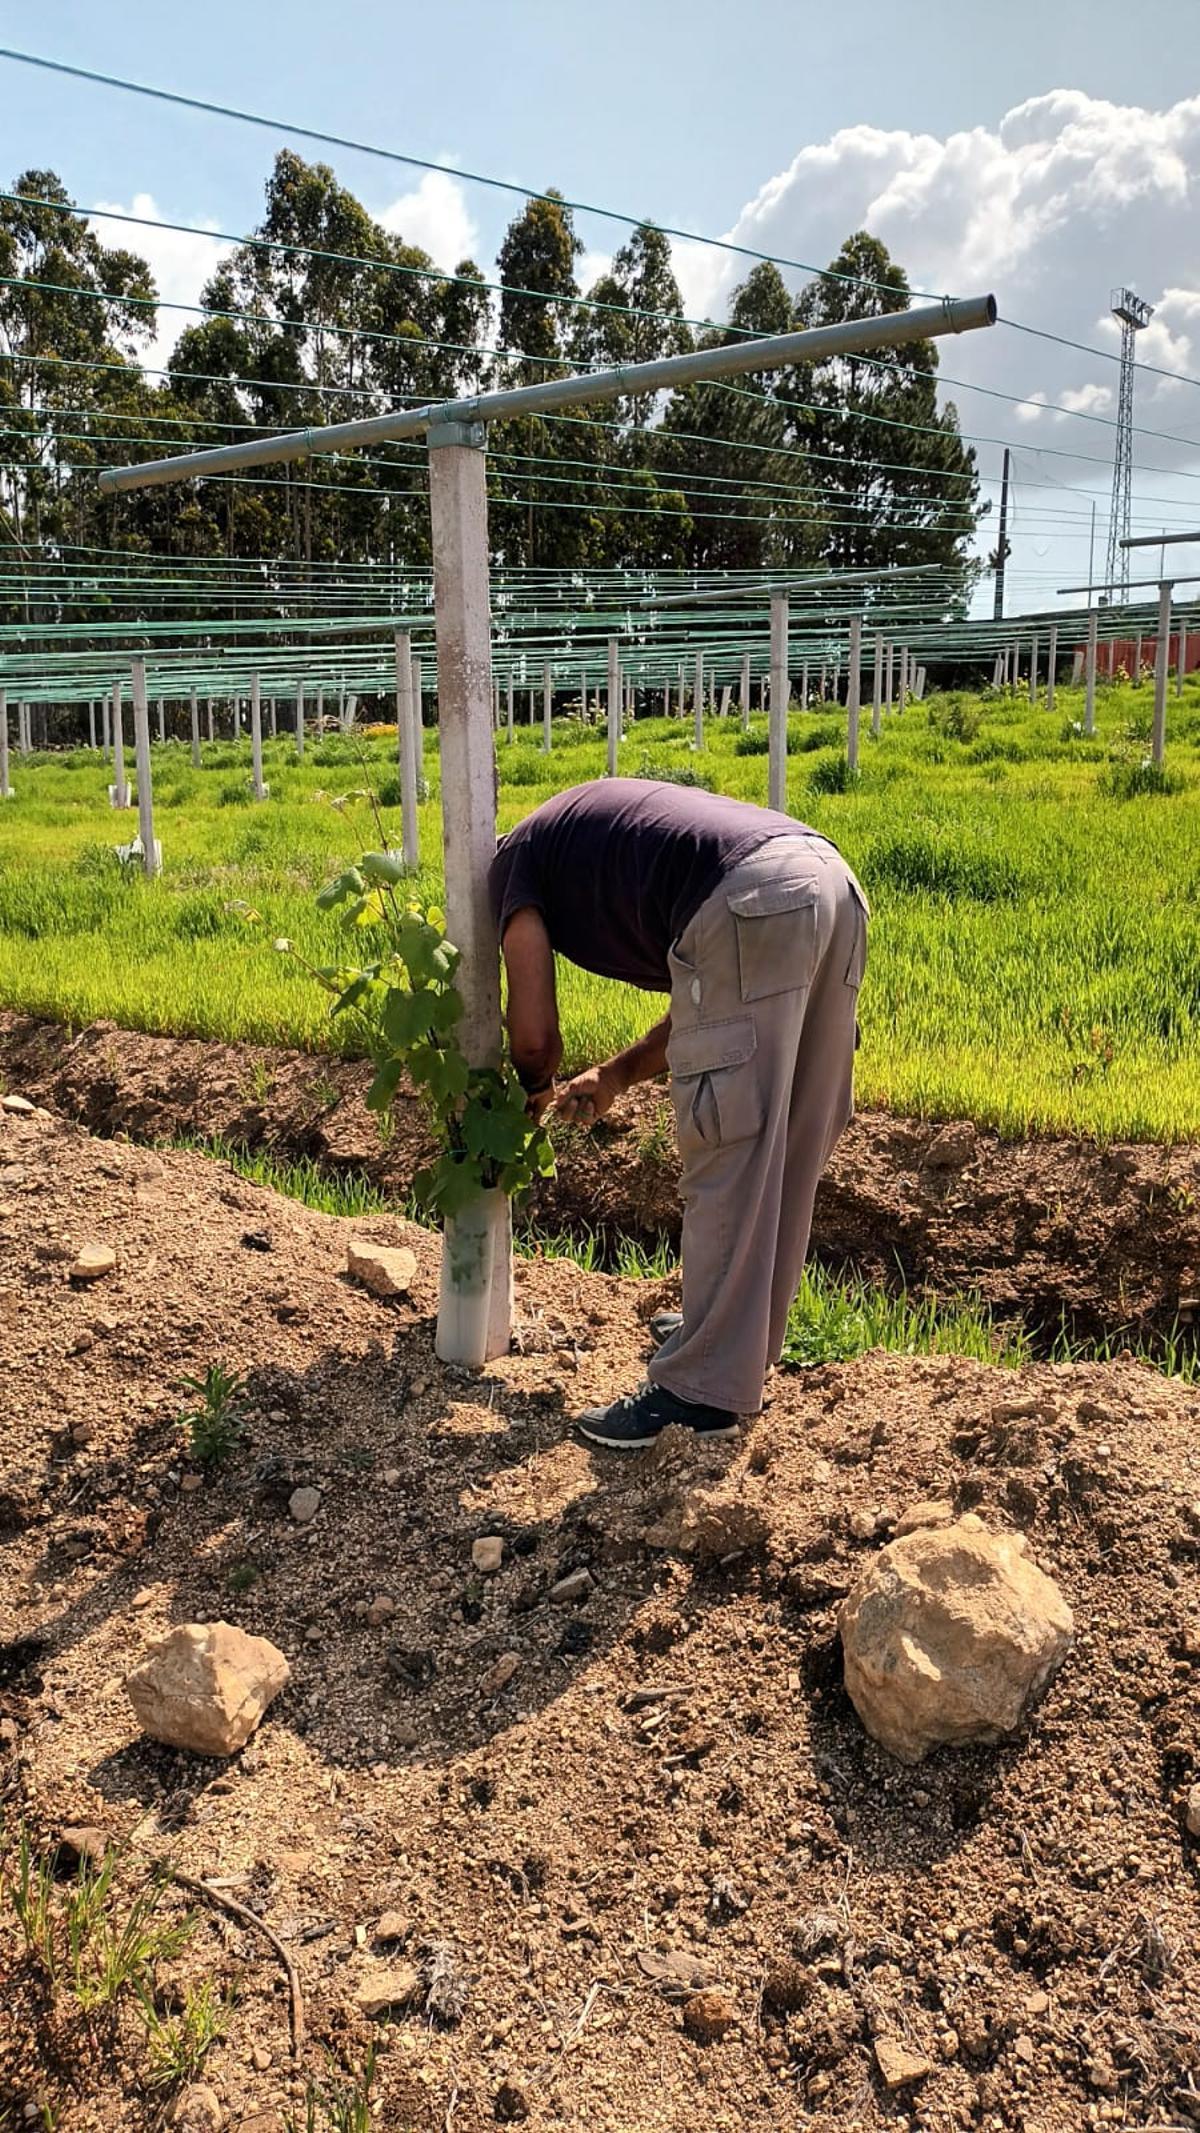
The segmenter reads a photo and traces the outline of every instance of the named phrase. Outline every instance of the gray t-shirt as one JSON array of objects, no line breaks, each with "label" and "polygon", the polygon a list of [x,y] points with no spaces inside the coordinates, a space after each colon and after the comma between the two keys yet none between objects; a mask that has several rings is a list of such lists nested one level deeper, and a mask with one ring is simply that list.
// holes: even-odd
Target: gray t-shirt
[{"label": "gray t-shirt", "polygon": [[670,992],[667,951],[724,875],[769,840],[817,834],[792,817],[746,802],[671,783],[617,777],[568,789],[537,808],[501,840],[488,879],[500,937],[516,911],[532,906],[541,913],[554,950],[586,970],[651,991]]}]

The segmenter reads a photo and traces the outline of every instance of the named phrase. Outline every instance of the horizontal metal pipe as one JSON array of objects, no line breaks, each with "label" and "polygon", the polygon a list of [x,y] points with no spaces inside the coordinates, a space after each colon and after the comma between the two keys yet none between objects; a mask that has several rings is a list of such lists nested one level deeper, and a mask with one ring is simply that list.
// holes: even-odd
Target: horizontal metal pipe
[{"label": "horizontal metal pipe", "polygon": [[1148,548],[1179,544],[1200,543],[1200,529],[1187,532],[1161,533],[1153,535],[1123,538],[1117,543],[1121,549]]},{"label": "horizontal metal pipe", "polygon": [[971,299],[951,299],[907,311],[696,351],[690,354],[533,384],[314,429],[307,429],[103,471],[98,480],[103,492],[124,491],[353,449],[422,434],[434,426],[478,423],[632,396],[793,364],[810,363],[993,325],[998,312],[991,294]]}]

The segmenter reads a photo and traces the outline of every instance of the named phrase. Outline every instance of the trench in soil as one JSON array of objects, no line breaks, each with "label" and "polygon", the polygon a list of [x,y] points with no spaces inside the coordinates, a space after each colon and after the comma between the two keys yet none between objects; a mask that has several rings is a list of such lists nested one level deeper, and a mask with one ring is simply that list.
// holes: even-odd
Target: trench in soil
[{"label": "trench in soil", "polygon": [[[1001,1324],[1021,1326],[1037,1354],[1118,1353],[1126,1346],[1147,1358],[1194,1357],[1200,1302],[1200,1149],[1045,1138],[1009,1143],[964,1121],[942,1124],[867,1112],[855,1118],[835,1153],[817,1197],[812,1256],[834,1274],[848,1270],[893,1292],[979,1297]],[[361,1062],[323,1055],[151,1035],[99,1022],[77,1032],[38,1018],[0,1012],[0,1081],[102,1137],[225,1148],[370,1190],[411,1214],[411,1179],[431,1151],[426,1119],[416,1096],[401,1088],[386,1133],[364,1105],[371,1070]],[[651,1256],[679,1244],[680,1206],[670,1103],[662,1087],[646,1087],[591,1133],[558,1133],[558,1176],[539,1185],[523,1217],[534,1237],[590,1240],[596,1269],[621,1271],[630,1243]]]}]

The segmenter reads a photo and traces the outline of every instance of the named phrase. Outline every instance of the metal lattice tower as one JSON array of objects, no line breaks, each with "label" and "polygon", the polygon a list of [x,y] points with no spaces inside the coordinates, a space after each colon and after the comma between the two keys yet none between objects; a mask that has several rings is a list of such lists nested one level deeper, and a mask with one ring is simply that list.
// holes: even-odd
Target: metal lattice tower
[{"label": "metal lattice tower", "polygon": [[1108,544],[1105,577],[1110,599],[1123,598],[1128,589],[1130,567],[1128,552],[1119,545],[1130,534],[1133,460],[1133,399],[1136,334],[1150,322],[1154,309],[1126,287],[1111,292],[1110,309],[1122,326],[1118,414]]}]

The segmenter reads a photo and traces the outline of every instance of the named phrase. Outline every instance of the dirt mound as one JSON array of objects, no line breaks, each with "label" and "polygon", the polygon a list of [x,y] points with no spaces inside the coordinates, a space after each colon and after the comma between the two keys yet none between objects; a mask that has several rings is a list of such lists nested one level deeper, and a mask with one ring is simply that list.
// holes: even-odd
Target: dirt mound
[{"label": "dirt mound", "polygon": [[[832,1267],[850,1263],[870,1278],[948,1293],[975,1289],[1000,1312],[1019,1316],[1047,1341],[1063,1330],[1080,1339],[1190,1325],[1200,1304],[1200,1150],[1043,1139],[1011,1144],[961,1121],[945,1125],[864,1112],[856,1119],[839,1147],[818,1195],[813,1251]],[[97,1132],[162,1143],[185,1135],[215,1138],[361,1171],[402,1200],[429,1150],[424,1114],[412,1094],[399,1093],[386,1142],[363,1100],[370,1072],[360,1063],[294,1052],[157,1037],[98,1023],[72,1037],[60,1025],[0,1013],[0,1069],[9,1083]],[[593,1134],[561,1134],[559,1176],[538,1189],[531,1213],[546,1229],[595,1230],[647,1240],[679,1234],[678,1169],[669,1104],[659,1089],[640,1090]]]},{"label": "dirt mound", "polygon": [[[105,1145],[45,1116],[0,1116],[0,1382],[5,1388],[0,1510],[0,1791],[42,1842],[66,1825],[96,1826],[132,1847],[208,1878],[270,1928],[298,1971],[309,2040],[292,2068],[284,1971],[260,1932],[208,1904],[176,1970],[239,1985],[229,2031],[203,2064],[208,2121],[279,2133],[330,2061],[359,2068],[375,2035],[380,2124],[475,2133],[499,2120],[643,2133],[690,2128],[993,2126],[1070,2133],[1085,2125],[1192,2125],[1200,2115],[1200,1906],[1183,1802],[1200,1764],[1195,1394],[1130,1364],[1003,1373],[956,1361],[885,1358],[774,1380],[768,1412],[730,1449],[669,1438],[638,1460],[591,1454],[567,1432],[570,1411],[630,1384],[646,1352],[645,1315],[663,1291],[553,1265],[522,1264],[515,1353],[474,1380],[432,1358],[437,1239],[394,1219],[349,1225],[285,1202],[199,1158]],[[1024,1532],[1076,1611],[1078,1644],[1026,1734],[1002,1750],[944,1754],[907,1771],[866,1739],[841,1689],[835,1608],[892,1515],[932,1496]],[[247,1750],[226,1765],[200,1761],[139,1740],[120,1683],[149,1640],[176,1622],[223,1617],[281,1646],[294,1676]],[[157,2125],[163,2104],[41,2000],[7,1903],[0,1910],[0,2117],[45,2102],[60,2130]],[[247,1434],[225,1467],[205,1477],[188,1461],[178,1380],[219,1360],[249,1377]],[[353,1227],[417,1253],[411,1297],[380,1302],[342,1273]],[[117,1270],[91,1287],[72,1286],[67,1267],[83,1242],[111,1245]],[[498,1573],[473,1569],[473,1541],[504,1539]],[[302,1525],[288,1508],[298,1486],[319,1491],[317,1514]],[[390,2022],[367,2018],[379,1991],[396,1994]]]}]

